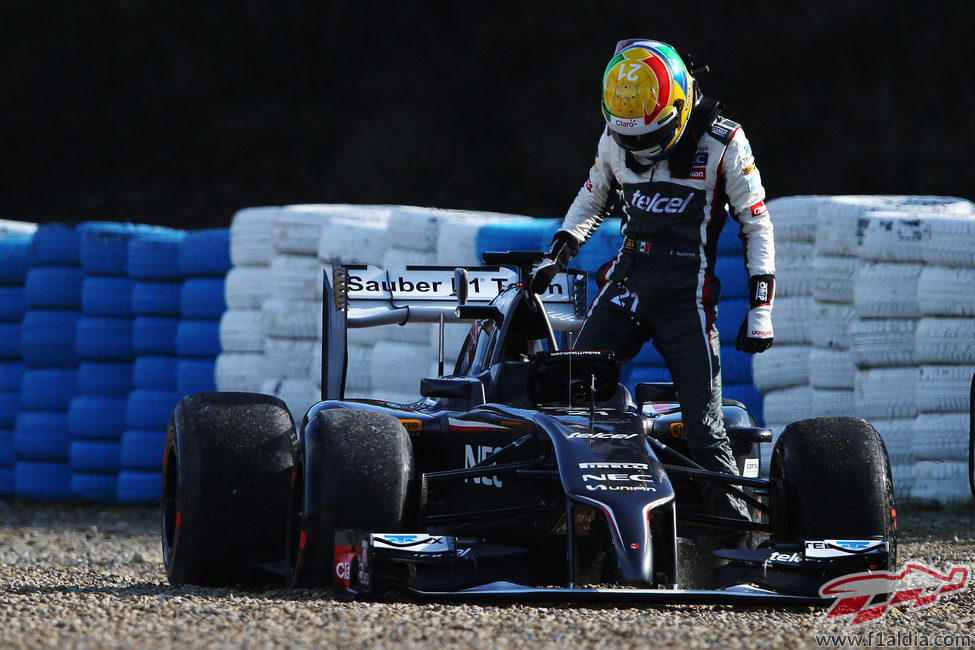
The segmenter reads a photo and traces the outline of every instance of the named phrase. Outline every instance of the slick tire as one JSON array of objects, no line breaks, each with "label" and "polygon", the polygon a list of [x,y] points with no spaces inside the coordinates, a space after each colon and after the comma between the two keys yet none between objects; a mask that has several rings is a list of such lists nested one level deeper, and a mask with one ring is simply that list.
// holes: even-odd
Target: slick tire
[{"label": "slick tire", "polygon": [[865,420],[847,417],[820,417],[793,422],[786,427],[773,448],[770,466],[774,536],[783,541],[837,539],[862,539],[883,538],[890,546],[888,569],[896,568],[896,514],[892,481],[888,455],[880,434]]},{"label": "slick tire", "polygon": [[323,588],[332,586],[334,570],[334,530],[353,529],[365,532],[399,532],[412,523],[408,506],[413,467],[413,452],[409,437],[399,420],[387,414],[357,409],[331,409],[312,412],[301,436],[289,510],[288,542],[289,588]]},{"label": "slick tire", "polygon": [[254,586],[283,582],[288,496],[296,446],[295,427],[290,413],[282,400],[259,393],[196,393],[181,398],[171,416],[167,432],[162,477],[162,546],[166,572],[171,585],[233,586],[239,584]]}]

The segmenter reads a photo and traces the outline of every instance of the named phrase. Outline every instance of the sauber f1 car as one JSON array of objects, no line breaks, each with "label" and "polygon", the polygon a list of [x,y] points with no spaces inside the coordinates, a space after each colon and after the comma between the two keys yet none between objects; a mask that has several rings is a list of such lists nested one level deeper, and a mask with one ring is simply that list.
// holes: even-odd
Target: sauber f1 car
[{"label": "sauber f1 car", "polygon": [[[485,253],[483,268],[409,267],[388,271],[366,266],[336,266],[324,272],[322,400],[309,409],[297,429],[285,404],[274,396],[230,391],[183,396],[171,416],[164,459],[162,543],[169,582],[222,586],[284,583],[293,588],[328,588],[349,596],[380,597],[396,592],[442,599],[526,598],[561,599],[606,598],[654,602],[825,604],[819,587],[842,575],[896,568],[896,517],[887,451],[873,426],[858,418],[830,417],[801,420],[787,426],[772,449],[767,477],[760,477],[760,448],[773,437],[740,402],[724,400],[724,422],[740,471],[738,476],[707,471],[691,460],[683,437],[679,397],[672,383],[639,383],[631,390],[620,383],[619,364],[610,351],[571,349],[571,336],[581,327],[586,307],[586,274],[572,270],[560,275],[543,296],[533,294],[528,280],[541,252]],[[418,400],[409,404],[345,397],[348,327],[399,326],[418,322],[441,323],[440,367],[443,368],[443,323],[471,323],[452,370],[420,381]],[[751,507],[751,522],[714,516],[705,509],[700,487],[707,481],[739,496]],[[749,541],[726,547],[728,535]]]}]

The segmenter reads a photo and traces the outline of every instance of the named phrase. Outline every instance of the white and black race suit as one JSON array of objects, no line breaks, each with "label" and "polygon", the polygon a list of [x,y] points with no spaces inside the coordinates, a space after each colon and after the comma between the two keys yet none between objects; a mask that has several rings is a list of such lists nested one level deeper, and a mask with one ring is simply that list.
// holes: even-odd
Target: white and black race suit
[{"label": "white and black race suit", "polygon": [[[617,145],[605,130],[599,141],[596,160],[588,179],[569,208],[561,227],[583,243],[593,234],[619,196],[625,216],[620,254],[607,275],[608,280],[594,303],[574,346],[580,349],[613,349],[623,362],[635,357],[644,343],[651,339],[668,365],[678,391],[687,443],[693,459],[708,470],[738,473],[723,424],[718,331],[715,324],[721,285],[713,273],[718,237],[729,215],[738,222],[745,247],[745,262],[749,276],[774,273],[773,227],[764,201],[765,193],[750,147],[740,125],[714,113],[697,132],[696,149],[684,153],[683,163],[672,158],[644,163]],[[705,491],[713,513],[747,518],[745,503],[717,488]],[[684,137],[691,137],[685,148],[695,141],[689,130]]]}]

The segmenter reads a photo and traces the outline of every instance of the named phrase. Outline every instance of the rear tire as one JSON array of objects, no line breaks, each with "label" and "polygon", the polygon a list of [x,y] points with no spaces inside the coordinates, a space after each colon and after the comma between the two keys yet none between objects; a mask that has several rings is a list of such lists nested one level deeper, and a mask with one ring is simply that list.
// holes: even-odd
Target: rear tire
[{"label": "rear tire", "polygon": [[407,506],[413,472],[413,456],[411,440],[399,420],[388,414],[372,411],[342,408],[318,411],[312,414],[301,436],[289,510],[288,541],[289,588],[325,588],[333,585],[334,565],[334,530],[352,529],[364,532],[400,532],[411,523]]},{"label": "rear tire", "polygon": [[881,538],[889,544],[888,571],[896,567],[896,514],[889,460],[883,441],[874,427],[863,419],[843,417],[822,417],[794,422],[786,427],[773,449],[770,465],[774,536],[782,540],[862,539]]},{"label": "rear tire", "polygon": [[273,396],[250,393],[217,392],[191,394],[180,399],[170,419],[164,453],[162,499],[162,544],[165,568],[171,585],[230,586],[240,584],[254,586],[283,581],[288,497],[296,447],[296,435],[292,417],[284,402]]}]

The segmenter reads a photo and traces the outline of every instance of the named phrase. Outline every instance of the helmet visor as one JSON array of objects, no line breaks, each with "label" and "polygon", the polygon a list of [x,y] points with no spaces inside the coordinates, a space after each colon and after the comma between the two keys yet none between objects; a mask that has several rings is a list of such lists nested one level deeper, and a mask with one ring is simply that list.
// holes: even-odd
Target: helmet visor
[{"label": "helmet visor", "polygon": [[611,128],[610,133],[612,138],[621,148],[631,151],[640,151],[652,149],[669,142],[673,139],[677,129],[677,125],[675,123],[673,126],[648,133],[637,135],[630,135],[619,133]]}]

